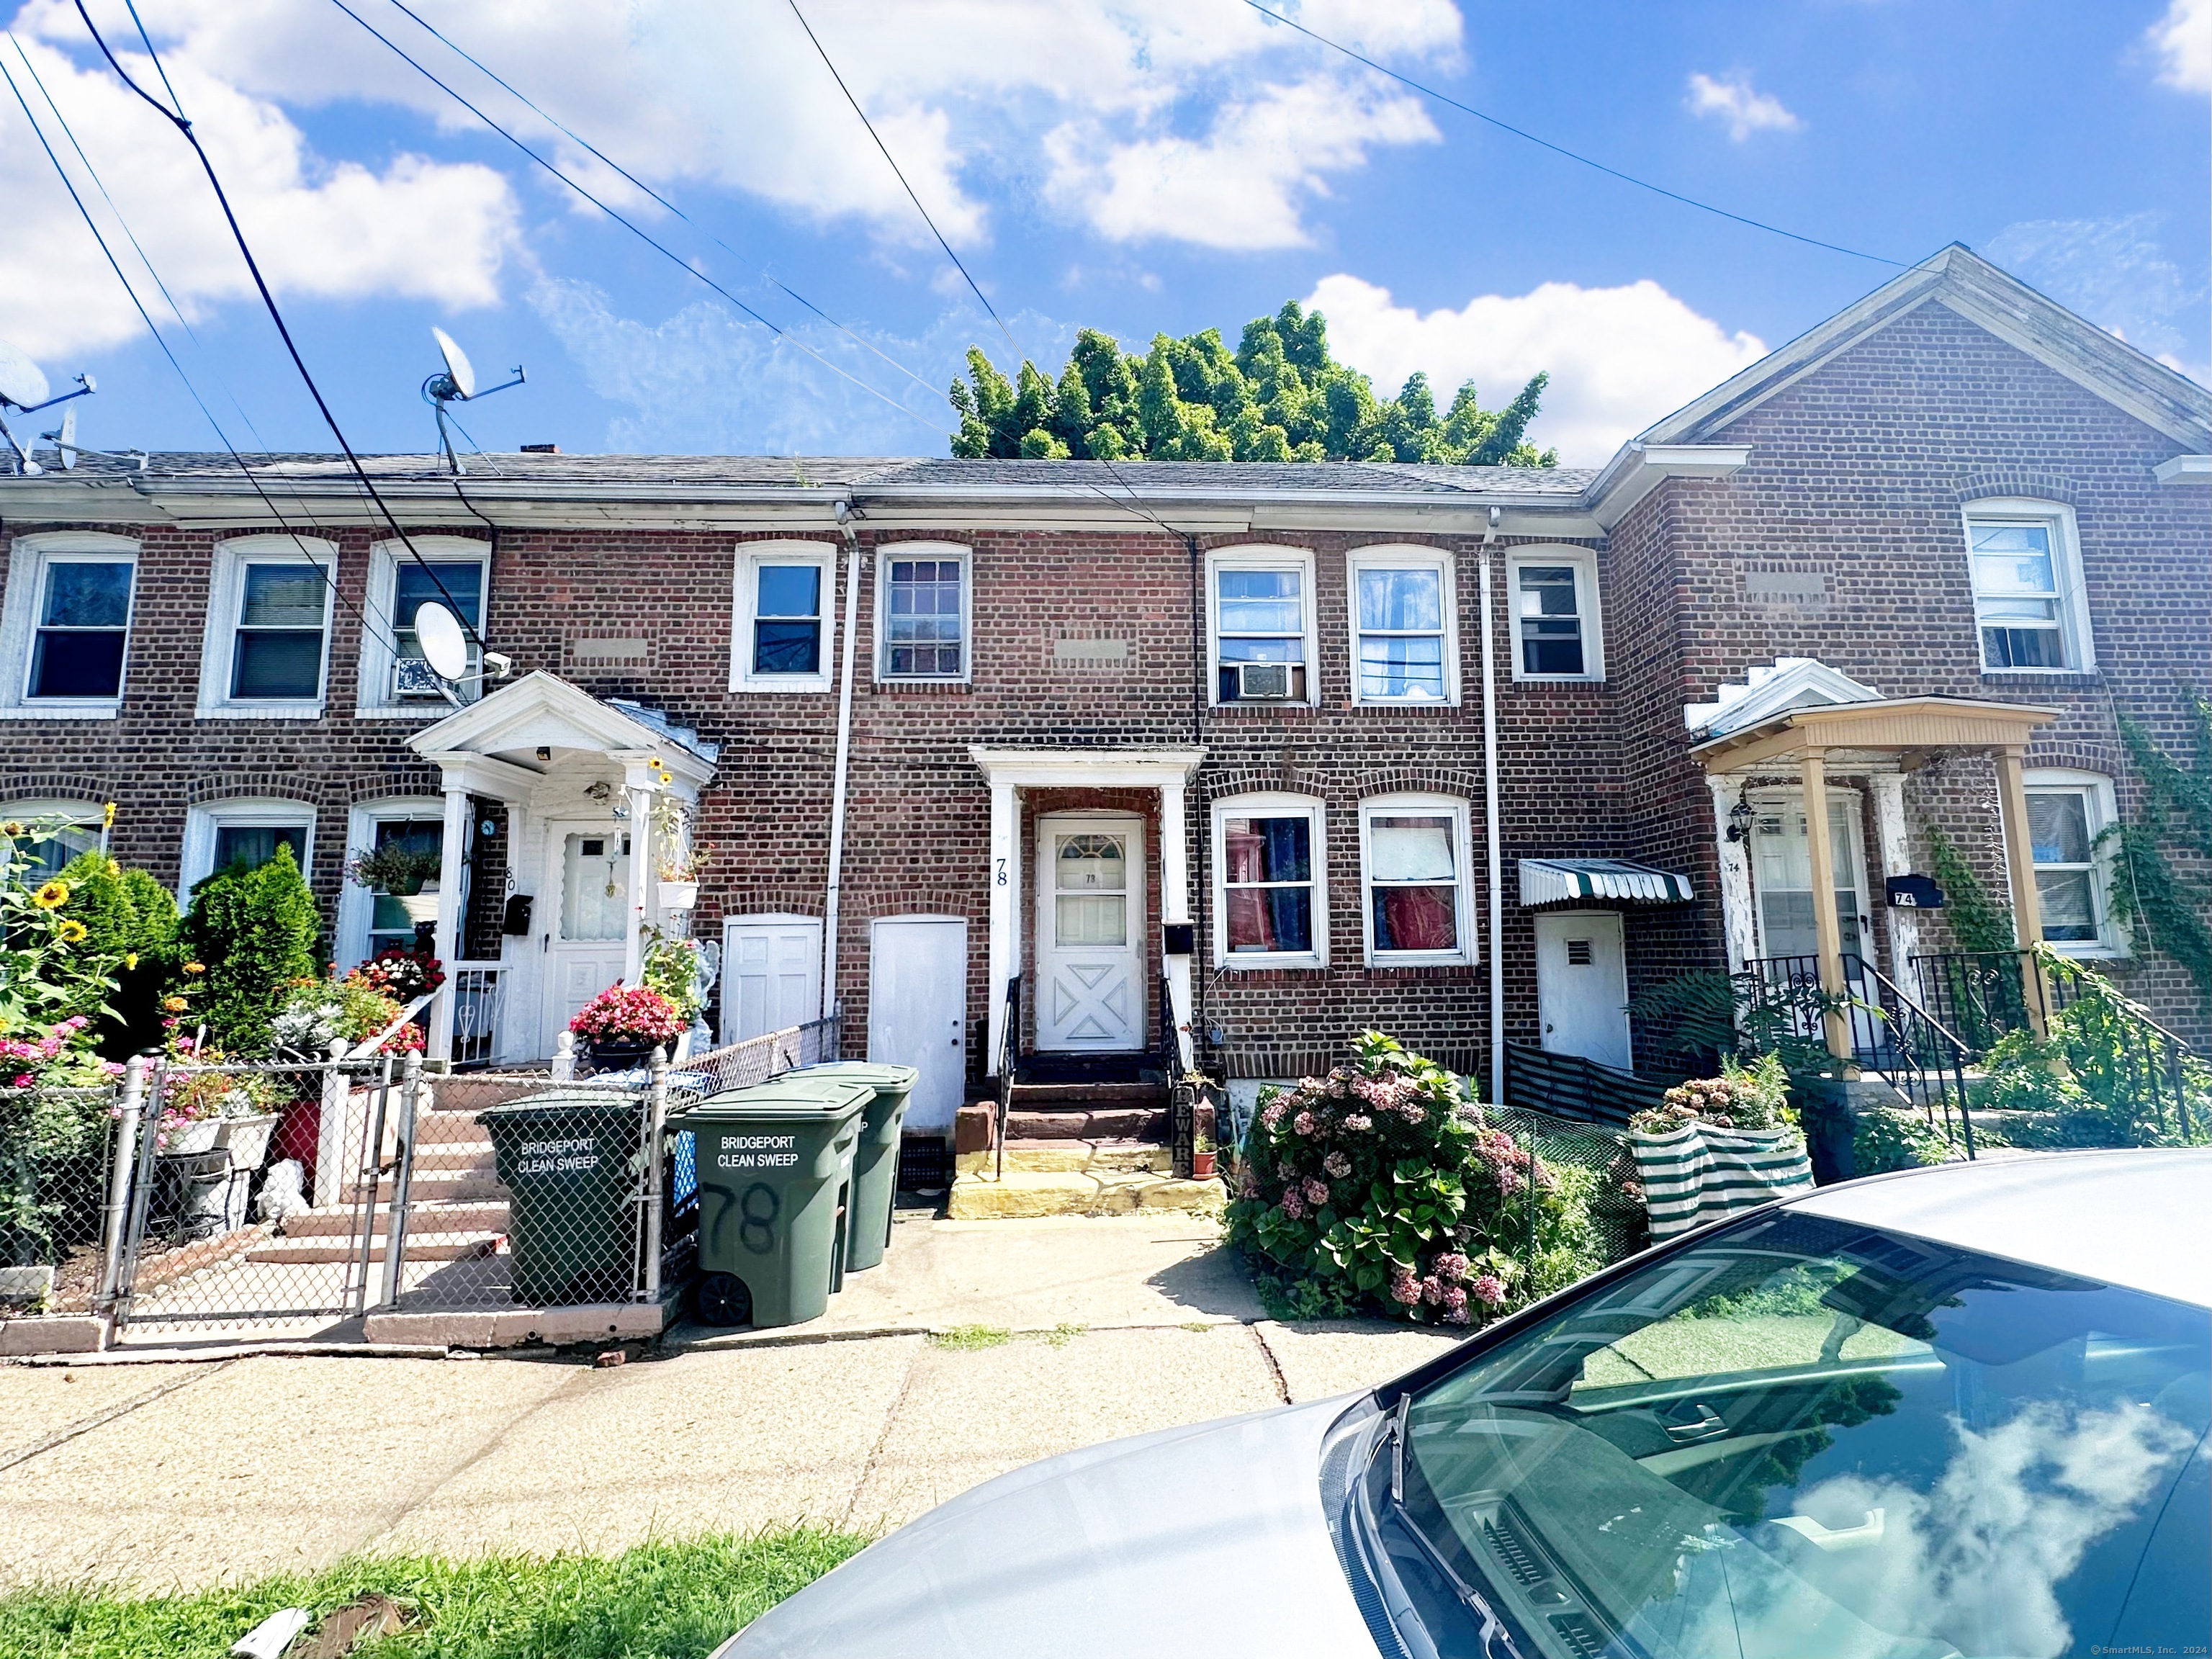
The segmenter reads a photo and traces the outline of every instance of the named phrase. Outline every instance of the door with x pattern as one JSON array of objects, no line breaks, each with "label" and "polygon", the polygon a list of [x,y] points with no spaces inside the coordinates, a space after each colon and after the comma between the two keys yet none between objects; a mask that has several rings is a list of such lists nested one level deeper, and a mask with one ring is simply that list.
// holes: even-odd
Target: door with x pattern
[{"label": "door with x pattern", "polygon": [[1048,817],[1039,823],[1037,856],[1036,1045],[1039,1049],[1081,1052],[1124,1052],[1141,1049],[1145,1041],[1144,823],[1130,817]]}]

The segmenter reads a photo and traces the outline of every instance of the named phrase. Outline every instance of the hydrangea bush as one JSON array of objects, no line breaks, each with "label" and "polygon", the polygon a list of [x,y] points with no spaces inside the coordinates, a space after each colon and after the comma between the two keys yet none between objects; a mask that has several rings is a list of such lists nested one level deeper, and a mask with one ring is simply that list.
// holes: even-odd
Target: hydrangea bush
[{"label": "hydrangea bush", "polygon": [[1661,1106],[1634,1115],[1630,1127],[1645,1133],[1664,1133],[1694,1118],[1717,1127],[1757,1131],[1794,1126],[1787,1103],[1789,1079],[1781,1055],[1769,1053],[1742,1066],[1731,1056],[1723,1055],[1721,1076],[1689,1081],[1665,1091]]},{"label": "hydrangea bush", "polygon": [[1571,1281],[1598,1265],[1585,1207],[1594,1180],[1585,1170],[1553,1168],[1490,1125],[1456,1077],[1377,1031],[1358,1039],[1353,1062],[1264,1099],[1253,1124],[1228,1220],[1230,1239],[1251,1259],[1265,1299],[1279,1316],[1325,1317],[1373,1311],[1422,1323],[1479,1324]]}]

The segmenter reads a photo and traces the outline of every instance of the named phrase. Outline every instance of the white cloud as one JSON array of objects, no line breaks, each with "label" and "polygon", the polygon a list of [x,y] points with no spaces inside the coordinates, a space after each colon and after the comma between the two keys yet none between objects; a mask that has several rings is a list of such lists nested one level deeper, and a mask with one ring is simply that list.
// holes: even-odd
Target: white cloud
[{"label": "white cloud", "polygon": [[[504,176],[484,166],[447,164],[403,153],[378,169],[319,157],[278,107],[180,62],[169,73],[228,190],[268,279],[281,295],[344,299],[381,295],[425,300],[451,309],[495,302],[501,269],[514,252],[515,205]],[[172,292],[195,321],[213,304],[251,296],[251,282],[198,163],[182,138],[106,70],[82,68],[50,46],[26,40],[29,60]],[[9,338],[33,356],[56,356],[118,343],[143,329],[11,97],[0,106],[0,279]],[[75,167],[75,155],[10,50],[9,67],[57,150]],[[157,318],[163,309],[111,218],[102,227]],[[97,192],[80,172],[77,185],[97,216],[106,215]]]},{"label": "white cloud", "polygon": [[1757,131],[1795,131],[1803,127],[1804,122],[1772,95],[1755,91],[1744,74],[1717,80],[1699,71],[1689,76],[1685,106],[1694,114],[1727,122],[1731,139],[1741,143]]},{"label": "white cloud", "polygon": [[2021,222],[2008,226],[1984,246],[1985,255],[2084,317],[2153,355],[2175,353],[2187,342],[2176,320],[2203,298],[2203,285],[2191,283],[2167,255],[2157,234],[2164,217],[2156,212],[2145,212],[2111,219]]},{"label": "white cloud", "polygon": [[1530,441],[1556,447],[1567,465],[1600,465],[1624,440],[1765,354],[1764,343],[1745,331],[1731,334],[1649,279],[1612,289],[1587,289],[1565,283],[1548,283],[1522,296],[1479,295],[1460,310],[1443,308],[1426,313],[1392,303],[1390,292],[1349,274],[1324,277],[1304,303],[1325,313],[1335,355],[1372,375],[1381,391],[1394,392],[1416,369],[1427,371],[1441,405],[1463,380],[1474,379],[1486,406],[1501,404],[1539,370],[1552,376]]},{"label": "white cloud", "polygon": [[2163,59],[2158,78],[2164,83],[2185,91],[2212,94],[2212,0],[2170,0],[2166,13],[2148,33],[2148,41]]}]

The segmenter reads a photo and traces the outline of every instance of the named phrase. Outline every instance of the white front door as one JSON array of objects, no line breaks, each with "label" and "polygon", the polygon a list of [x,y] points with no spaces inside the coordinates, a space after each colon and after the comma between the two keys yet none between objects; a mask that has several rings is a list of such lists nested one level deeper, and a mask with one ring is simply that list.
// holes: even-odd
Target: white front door
[{"label": "white front door", "polygon": [[1132,817],[1071,816],[1041,818],[1038,828],[1036,1006],[1036,1042],[1040,1050],[1123,1052],[1142,1049],[1145,1039],[1143,942],[1145,938],[1143,820]]},{"label": "white front door", "polygon": [[935,1132],[950,1130],[964,1097],[966,1074],[967,922],[960,918],[902,917],[878,920],[872,927],[868,1001],[869,1060],[915,1066],[920,1074],[909,1102],[905,1126],[910,1130]]},{"label": "white front door", "polygon": [[560,1030],[598,994],[620,982],[624,969],[626,935],[629,922],[629,835],[620,824],[557,823],[548,825],[549,871],[539,892],[550,896],[552,911],[539,925],[545,964],[545,1000],[541,1053],[550,1054]]},{"label": "white front door", "polygon": [[720,1041],[725,1045],[815,1020],[821,1016],[822,921],[817,918],[779,915],[730,917],[725,922]]},{"label": "white front door", "polygon": [[1577,1055],[1620,1069],[1631,1069],[1632,1058],[1628,1018],[1622,922],[1618,912],[1540,912],[1534,918],[1541,1045],[1547,1051]]}]

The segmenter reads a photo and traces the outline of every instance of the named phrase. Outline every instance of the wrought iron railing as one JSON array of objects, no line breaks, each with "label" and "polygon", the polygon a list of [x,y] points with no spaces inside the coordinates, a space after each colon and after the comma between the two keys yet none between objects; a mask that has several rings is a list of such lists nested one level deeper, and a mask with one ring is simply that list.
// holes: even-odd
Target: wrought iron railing
[{"label": "wrought iron railing", "polygon": [[1000,1042],[994,1060],[998,1089],[994,1127],[996,1178],[1003,1180],[1005,1152],[1015,1076],[1018,1036],[1021,979],[1018,975],[1009,977],[1004,991],[1004,1015]]},{"label": "wrought iron railing", "polygon": [[506,986],[505,964],[495,961],[462,961],[451,964],[449,995],[453,998],[451,1061],[455,1067],[483,1067],[496,1060]]}]

